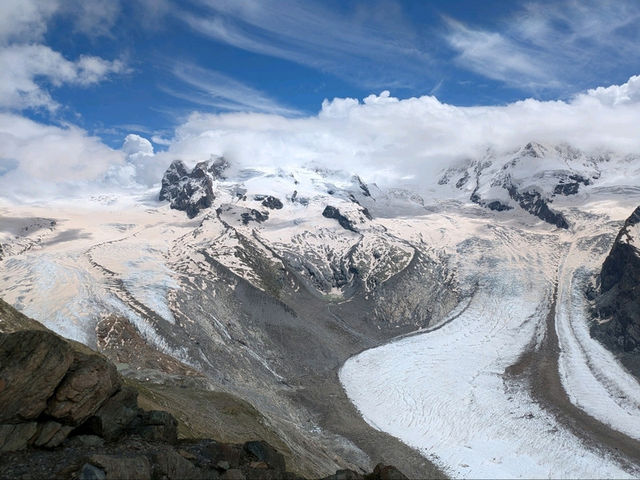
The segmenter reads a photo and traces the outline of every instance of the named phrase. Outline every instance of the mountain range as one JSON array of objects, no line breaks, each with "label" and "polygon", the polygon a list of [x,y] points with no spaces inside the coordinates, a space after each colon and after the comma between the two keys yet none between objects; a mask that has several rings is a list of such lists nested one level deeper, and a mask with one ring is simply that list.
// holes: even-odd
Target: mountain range
[{"label": "mountain range", "polygon": [[[176,159],[168,167],[152,197],[93,197],[83,204],[62,202],[54,206],[0,204],[0,297],[55,332],[97,350],[114,362],[120,374],[177,416],[180,436],[213,435],[213,428],[198,432],[198,424],[216,425],[215,419],[203,420],[206,394],[225,395],[254,412],[254,433],[279,448],[291,472],[310,477],[326,476],[340,469],[367,472],[380,462],[395,465],[409,476],[501,477],[528,476],[637,476],[640,471],[639,303],[640,251],[638,246],[640,157],[531,142],[507,153],[488,149],[478,158],[462,158],[428,181],[381,187],[350,170],[330,170],[313,165],[287,168],[243,168],[220,156],[190,166]],[[254,440],[241,427],[233,442]]]}]

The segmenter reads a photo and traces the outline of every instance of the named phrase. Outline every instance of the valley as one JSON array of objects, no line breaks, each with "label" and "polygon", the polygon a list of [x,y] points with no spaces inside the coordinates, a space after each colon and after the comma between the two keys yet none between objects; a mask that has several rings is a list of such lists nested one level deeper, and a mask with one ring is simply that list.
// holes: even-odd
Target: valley
[{"label": "valley", "polygon": [[397,466],[410,477],[636,477],[640,464],[637,454],[640,387],[613,352],[590,335],[594,308],[586,293],[597,288],[598,274],[624,221],[640,203],[640,191],[633,186],[638,167],[634,159],[581,152],[569,147],[531,144],[505,154],[491,153],[446,170],[430,184],[390,189],[367,183],[352,173],[309,167],[293,169],[240,169],[217,157],[190,168],[174,161],[163,178],[163,202],[155,189],[124,196],[92,197],[80,204],[61,200],[49,205],[0,203],[0,298],[58,333],[96,349],[115,362],[120,372],[167,408],[178,402],[183,431],[193,432],[198,421],[215,426],[214,417],[205,418],[207,393],[229,396],[256,410],[262,438],[280,447],[291,470],[309,477],[327,475],[342,467],[367,472],[380,461]]}]

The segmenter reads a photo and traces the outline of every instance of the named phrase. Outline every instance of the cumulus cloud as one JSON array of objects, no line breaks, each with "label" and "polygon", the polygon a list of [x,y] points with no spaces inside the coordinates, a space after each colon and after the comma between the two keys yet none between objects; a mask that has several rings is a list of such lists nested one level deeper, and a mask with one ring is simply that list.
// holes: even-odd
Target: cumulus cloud
[{"label": "cumulus cloud", "polygon": [[640,137],[636,134],[640,120],[640,77],[632,77],[624,84],[589,90],[575,96],[569,101],[541,101],[529,99],[502,106],[461,107],[442,103],[433,95],[399,100],[386,91],[363,99],[339,98],[324,101],[318,115],[292,118],[273,114],[255,113],[193,114],[176,129],[166,151],[155,152],[150,141],[134,133],[127,136],[120,150],[112,150],[77,127],[62,128],[47,126],[10,114],[0,115],[0,186],[5,195],[36,178],[44,192],[57,191],[52,182],[83,182],[93,188],[138,189],[159,183],[163,172],[171,161],[178,158],[191,164],[208,159],[213,155],[224,155],[238,167],[281,167],[314,166],[345,170],[385,186],[413,184],[417,188],[433,188],[441,169],[470,158],[480,158],[489,147],[499,153],[512,151],[531,141],[549,144],[566,143],[589,152],[609,151],[621,154],[640,154]]},{"label": "cumulus cloud", "polygon": [[89,0],[60,2],[56,0],[7,0],[0,3],[0,108],[15,110],[30,108],[43,108],[50,111],[56,110],[59,105],[51,96],[50,89],[64,84],[87,86],[104,80],[112,74],[118,74],[128,71],[122,60],[107,60],[96,56],[80,55],[76,60],[69,60],[60,53],[40,43],[49,23],[55,15],[73,15],[76,30],[92,35],[105,34],[112,25],[119,11],[118,2],[102,2],[98,0]]},{"label": "cumulus cloud", "polygon": [[293,166],[313,163],[331,168],[341,168],[358,173],[369,180],[389,185],[400,183],[407,178],[414,178],[416,183],[431,184],[433,176],[441,169],[463,159],[481,156],[489,146],[500,153],[515,149],[531,141],[554,144],[567,143],[587,151],[610,150],[622,153],[640,153],[640,138],[637,134],[637,126],[640,122],[639,77],[634,77],[623,85],[591,90],[576,96],[570,101],[541,101],[529,99],[502,106],[459,107],[443,103],[431,95],[401,100],[390,96],[388,92],[370,96],[361,101],[349,98],[325,101],[318,116],[295,118],[261,114],[194,114],[178,128],[167,153],[161,154],[167,164],[171,158],[181,158],[192,163],[209,158],[210,154],[223,155],[242,166]]},{"label": "cumulus cloud", "polygon": [[83,130],[74,126],[61,127],[46,125],[27,119],[18,115],[5,113],[0,115],[0,186],[5,195],[12,194],[16,195],[25,194],[35,197],[41,197],[48,194],[61,194],[69,190],[69,185],[84,185],[102,178],[114,166],[123,164],[123,154],[104,145],[100,139],[89,135]]},{"label": "cumulus cloud", "polygon": [[108,75],[120,73],[127,70],[124,64],[121,60],[110,61],[94,56],[81,56],[75,61],[68,60],[59,53],[44,45],[31,45],[11,45],[0,49],[0,107],[15,109],[35,108],[42,107],[52,111],[59,107],[58,103],[53,99],[43,83],[55,87],[66,84],[85,86],[104,80]]}]

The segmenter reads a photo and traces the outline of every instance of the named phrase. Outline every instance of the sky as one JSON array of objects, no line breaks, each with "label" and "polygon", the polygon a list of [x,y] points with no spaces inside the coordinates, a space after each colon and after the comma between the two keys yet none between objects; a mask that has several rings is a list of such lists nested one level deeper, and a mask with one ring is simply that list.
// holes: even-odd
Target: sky
[{"label": "sky", "polygon": [[191,163],[222,153],[243,164],[285,165],[316,161],[363,170],[363,177],[397,179],[416,177],[429,166],[441,166],[494,144],[508,149],[527,139],[573,142],[586,148],[638,149],[640,86],[640,2],[633,0],[476,1],[326,0],[3,0],[0,5],[0,186],[5,197],[37,188],[41,194],[64,195],[77,190],[157,183],[167,163],[178,156]]}]

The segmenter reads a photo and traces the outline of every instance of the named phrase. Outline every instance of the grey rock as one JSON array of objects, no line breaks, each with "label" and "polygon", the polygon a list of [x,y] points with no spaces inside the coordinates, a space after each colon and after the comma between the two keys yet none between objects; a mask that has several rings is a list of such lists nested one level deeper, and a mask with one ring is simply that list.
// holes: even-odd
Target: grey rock
[{"label": "grey rock", "polygon": [[224,172],[228,169],[230,165],[228,161],[223,157],[217,157],[211,161],[211,165],[209,167],[209,171],[214,179],[225,179]]},{"label": "grey rock", "polygon": [[231,469],[227,471],[220,477],[221,479],[222,480],[246,480],[246,477],[244,473],[239,469]]},{"label": "grey rock", "polygon": [[138,435],[147,440],[173,444],[177,442],[177,421],[172,415],[164,411],[149,411],[145,412],[141,412],[131,424],[128,429],[130,433]]},{"label": "grey rock", "polygon": [[197,479],[203,477],[203,473],[188,460],[171,448],[164,448],[152,455],[152,461],[154,478],[165,478],[169,480],[178,479]]},{"label": "grey rock", "polygon": [[251,457],[255,458],[258,462],[263,462],[273,469],[284,472],[286,468],[284,457],[279,453],[270,445],[263,441],[253,441],[244,443],[244,449],[249,455]]},{"label": "grey rock", "polygon": [[102,447],[105,443],[104,439],[98,436],[94,435],[75,435],[75,436],[68,438],[68,443],[75,446],[96,447]]},{"label": "grey rock", "polygon": [[618,234],[609,253],[604,262],[600,274],[600,291],[596,298],[595,305],[597,315],[609,321],[599,325],[595,324],[591,332],[613,350],[628,353],[640,351],[640,252],[630,235],[629,228],[640,223],[640,207],[638,207],[625,222]]},{"label": "grey rock", "polygon": [[262,200],[262,205],[268,208],[273,209],[281,209],[283,208],[283,204],[281,200],[276,197],[270,195],[266,195]]}]

